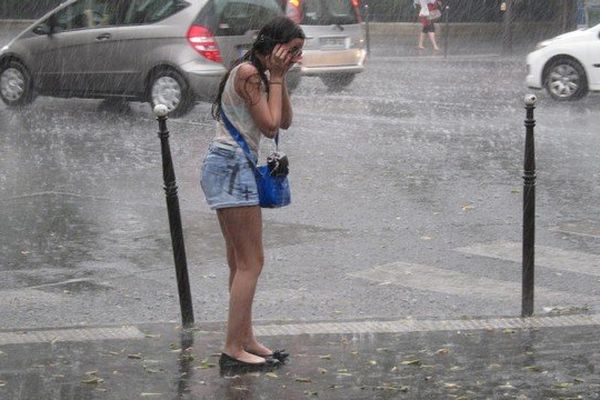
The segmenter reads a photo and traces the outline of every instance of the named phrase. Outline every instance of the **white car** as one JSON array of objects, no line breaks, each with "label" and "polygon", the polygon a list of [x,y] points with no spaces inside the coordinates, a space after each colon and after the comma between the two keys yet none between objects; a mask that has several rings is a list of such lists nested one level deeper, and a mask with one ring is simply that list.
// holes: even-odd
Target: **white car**
[{"label": "white car", "polygon": [[600,23],[592,28],[579,30],[563,34],[549,40],[544,41],[538,44],[536,50],[527,55],[527,63],[528,73],[526,81],[528,87],[538,89],[545,88],[553,99],[561,101],[575,100],[584,96],[590,91],[600,91]]}]

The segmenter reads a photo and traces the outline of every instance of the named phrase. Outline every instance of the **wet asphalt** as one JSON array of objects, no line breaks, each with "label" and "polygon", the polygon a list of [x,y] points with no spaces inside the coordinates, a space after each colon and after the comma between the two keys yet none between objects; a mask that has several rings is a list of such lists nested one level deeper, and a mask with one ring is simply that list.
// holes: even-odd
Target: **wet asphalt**
[{"label": "wet asphalt", "polygon": [[256,372],[220,371],[218,363],[223,337],[218,332],[203,330],[184,331],[170,324],[145,324],[137,327],[139,336],[136,340],[68,341],[54,340],[50,342],[2,346],[0,356],[0,397],[11,400],[172,399],[239,400],[266,399],[349,399],[353,400],[414,399],[599,399],[598,353],[589,350],[598,345],[597,326],[529,329],[525,330],[500,329],[364,334],[330,334],[264,337],[266,342],[277,348],[285,347],[291,354],[286,364],[273,370]]},{"label": "wet asphalt", "polygon": [[[511,57],[500,57],[498,43],[454,44],[448,60],[429,51],[418,53],[409,39],[387,38],[374,41],[367,71],[341,92],[331,92],[316,78],[306,78],[293,95],[295,118],[293,127],[283,134],[282,149],[290,157],[293,204],[285,209],[263,211],[266,263],[257,293],[254,315],[257,320],[322,320],[421,316],[445,318],[482,315],[519,315],[521,268],[518,251],[501,252],[521,240],[522,174],[524,132],[525,47]],[[16,111],[0,104],[0,201],[0,320],[4,329],[165,321],[179,320],[178,300],[163,189],[157,124],[147,104],[111,105],[99,100],[38,98],[30,107]],[[600,98],[593,94],[575,103],[558,103],[539,91],[536,134],[537,166],[537,244],[545,247],[547,263],[536,267],[536,314],[553,309],[597,310],[600,304],[596,263],[600,254],[599,179],[597,126]],[[198,104],[187,117],[169,120],[196,321],[219,321],[225,319],[227,306],[227,273],[223,244],[214,213],[206,207],[198,182],[201,161],[215,131],[208,104]],[[265,140],[263,154],[272,149]],[[476,248],[490,246],[482,255]]]}]

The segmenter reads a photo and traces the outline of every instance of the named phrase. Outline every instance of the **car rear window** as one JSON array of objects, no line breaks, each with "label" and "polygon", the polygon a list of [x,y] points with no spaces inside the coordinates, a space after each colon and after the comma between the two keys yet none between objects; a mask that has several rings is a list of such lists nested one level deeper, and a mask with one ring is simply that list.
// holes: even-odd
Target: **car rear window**
[{"label": "car rear window", "polygon": [[286,7],[286,13],[293,19],[303,25],[319,25],[342,24],[354,24],[358,23],[357,14],[352,5],[350,0],[289,0]]},{"label": "car rear window", "polygon": [[126,11],[124,19],[124,24],[144,24],[158,22],[182,10],[190,5],[187,1],[179,0],[132,0],[129,7]]},{"label": "car rear window", "polygon": [[275,0],[210,0],[202,10],[193,24],[207,26],[218,36],[225,36],[242,35],[250,30],[259,30],[267,22],[274,17],[282,14],[282,10]]}]

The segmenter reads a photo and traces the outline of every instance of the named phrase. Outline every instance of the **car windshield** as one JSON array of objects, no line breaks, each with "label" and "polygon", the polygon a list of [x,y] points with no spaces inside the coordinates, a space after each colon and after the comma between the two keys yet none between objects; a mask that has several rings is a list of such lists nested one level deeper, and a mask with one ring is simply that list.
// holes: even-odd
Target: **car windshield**
[{"label": "car windshield", "polygon": [[358,23],[357,15],[349,0],[289,0],[287,4],[286,12],[288,16],[297,22],[303,25],[319,25],[342,24],[353,24]]}]

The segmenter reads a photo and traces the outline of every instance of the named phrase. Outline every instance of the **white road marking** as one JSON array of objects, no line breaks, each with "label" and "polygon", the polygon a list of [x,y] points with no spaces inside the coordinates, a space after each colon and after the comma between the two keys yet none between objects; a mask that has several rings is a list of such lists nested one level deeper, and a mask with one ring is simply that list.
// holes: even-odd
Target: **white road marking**
[{"label": "white road marking", "polygon": [[[535,246],[535,265],[543,266],[559,270],[596,276],[600,276],[600,255],[567,250],[563,250],[558,248],[541,246]],[[477,244],[467,247],[457,248],[456,251],[474,255],[488,257],[520,263],[522,262],[522,244],[517,242],[513,242],[497,241],[499,242]]]}]

